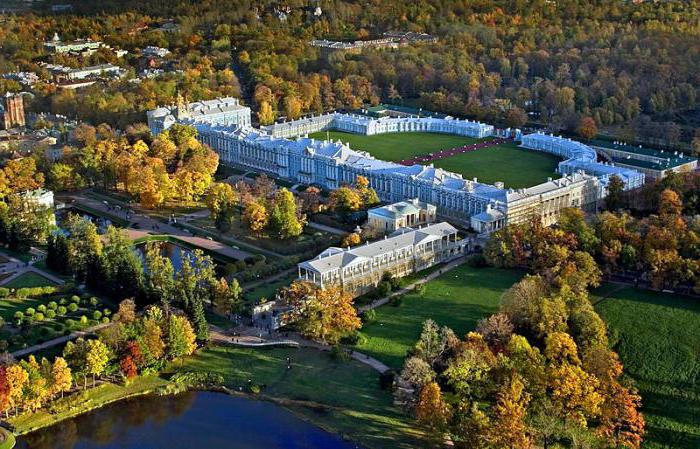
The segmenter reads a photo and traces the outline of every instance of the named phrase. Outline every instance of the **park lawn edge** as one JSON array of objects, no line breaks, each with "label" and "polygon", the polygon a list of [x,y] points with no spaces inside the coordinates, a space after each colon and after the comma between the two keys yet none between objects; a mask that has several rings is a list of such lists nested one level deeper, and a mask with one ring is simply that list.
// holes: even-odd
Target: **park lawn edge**
[{"label": "park lawn edge", "polygon": [[[62,413],[52,414],[45,408],[10,418],[6,422],[15,429],[11,430],[2,428],[12,434],[13,444],[6,449],[14,447],[14,436],[21,436],[85,414],[117,402],[162,391],[172,382],[163,377],[177,372],[185,366],[187,361],[196,359],[196,355],[178,364],[174,363],[168,367],[160,375],[141,376],[133,380],[127,385],[121,385],[109,382],[87,389],[88,399],[99,397],[104,394],[104,390],[108,390],[106,397],[98,402],[84,401],[90,406],[81,406]],[[313,410],[319,407],[334,407],[321,402],[296,399],[283,394],[276,394],[239,392],[230,388],[225,384],[204,388],[190,388],[189,391],[208,391],[256,400],[268,401],[287,410],[295,416],[329,433],[337,435],[346,440],[355,442],[368,449],[380,449],[386,447],[379,445],[368,436],[348,429],[340,425],[342,416],[352,417],[356,410],[335,410],[339,415],[325,415],[325,420]],[[410,423],[407,416],[406,425],[402,432],[414,439],[420,439],[429,444],[424,433]],[[395,420],[393,416],[377,415],[388,420]],[[178,390],[162,394],[178,394],[184,392]],[[5,449],[4,445],[0,444],[0,449]],[[206,346],[199,350],[207,350]],[[360,363],[351,360],[350,363]]]}]

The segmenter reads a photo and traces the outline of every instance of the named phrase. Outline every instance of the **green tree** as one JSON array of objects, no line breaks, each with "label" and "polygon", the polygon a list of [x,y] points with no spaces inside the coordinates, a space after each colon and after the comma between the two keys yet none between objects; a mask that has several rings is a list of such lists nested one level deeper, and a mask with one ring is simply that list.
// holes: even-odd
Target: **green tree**
[{"label": "green tree", "polygon": [[192,354],[196,348],[196,337],[193,329],[188,320],[184,316],[172,315],[169,316],[167,338],[167,354],[170,359],[175,359],[183,356]]},{"label": "green tree", "polygon": [[614,211],[622,207],[623,203],[624,182],[621,178],[616,175],[610,176],[607,188],[607,193],[605,199],[605,206],[607,210]]},{"label": "green tree", "polygon": [[96,376],[99,376],[103,374],[109,363],[111,356],[110,352],[106,345],[101,341],[97,339],[88,340],[86,344],[85,363],[86,373],[92,375],[93,379],[93,387],[95,384]]},{"label": "green tree", "polygon": [[273,232],[281,238],[285,239],[298,236],[303,232],[303,222],[299,219],[295,200],[293,194],[284,187],[276,192],[273,208],[270,215],[269,226]]}]

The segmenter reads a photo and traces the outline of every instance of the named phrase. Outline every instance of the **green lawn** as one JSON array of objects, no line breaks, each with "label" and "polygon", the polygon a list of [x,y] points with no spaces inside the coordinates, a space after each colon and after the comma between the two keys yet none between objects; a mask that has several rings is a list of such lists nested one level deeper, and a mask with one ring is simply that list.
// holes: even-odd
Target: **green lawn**
[{"label": "green lawn", "polygon": [[608,324],[614,346],[625,366],[625,372],[634,378],[643,400],[643,409],[647,422],[646,449],[696,449],[700,447],[700,301],[679,296],[625,288],[611,293],[609,288],[605,293],[593,292],[600,295],[611,295],[598,303],[595,307]]},{"label": "green lawn", "polygon": [[514,144],[505,144],[497,146],[485,148],[435,161],[433,165],[457,173],[462,174],[464,178],[471,179],[475,177],[482,183],[492,184],[497,181],[501,181],[505,183],[506,188],[521,188],[533,186],[546,181],[548,177],[555,178],[559,177],[555,172],[561,159],[548,153],[521,149]]},{"label": "green lawn", "polygon": [[3,286],[4,287],[12,289],[27,288],[51,286],[55,285],[55,283],[41,275],[33,272],[26,272],[15,278]]},{"label": "green lawn", "polygon": [[245,292],[244,295],[245,300],[251,302],[251,303],[256,302],[262,298],[265,298],[272,301],[278,289],[282,287],[289,286],[297,277],[296,270],[293,273],[275,281],[261,285],[251,290]]},{"label": "green lawn", "polygon": [[[224,376],[226,384],[232,388],[245,387],[250,379],[257,385],[265,385],[262,393],[272,397],[314,402],[328,406],[327,410],[320,411],[297,405],[288,407],[314,423],[330,431],[347,436],[369,449],[426,448],[425,442],[419,442],[419,433],[414,427],[411,419],[401,414],[392,404],[392,393],[379,388],[378,372],[356,361],[336,361],[328,354],[312,349],[258,349],[223,347],[202,350],[196,357],[187,360],[181,370],[215,372]],[[292,358],[292,369],[286,369],[286,357]]]},{"label": "green lawn", "polygon": [[440,325],[446,325],[452,328],[458,336],[463,337],[467,331],[473,330],[480,319],[495,312],[498,308],[500,298],[503,292],[520,279],[522,272],[489,268],[474,268],[463,265],[426,284],[424,295],[413,293],[405,295],[400,306],[386,305],[376,309],[377,315],[374,321],[365,325],[361,331],[368,339],[357,346],[358,351],[368,354],[397,369],[402,366],[407,350],[414,345],[420,334],[423,322],[428,319],[433,319]]},{"label": "green lawn", "polygon": [[419,132],[397,133],[389,133],[370,136],[334,131],[329,131],[328,134],[324,131],[311,134],[310,138],[325,139],[329,137],[334,141],[340,140],[345,143],[349,143],[352,149],[367,151],[376,158],[389,161],[399,161],[415,156],[474,143],[482,139],[477,139],[446,134]]}]

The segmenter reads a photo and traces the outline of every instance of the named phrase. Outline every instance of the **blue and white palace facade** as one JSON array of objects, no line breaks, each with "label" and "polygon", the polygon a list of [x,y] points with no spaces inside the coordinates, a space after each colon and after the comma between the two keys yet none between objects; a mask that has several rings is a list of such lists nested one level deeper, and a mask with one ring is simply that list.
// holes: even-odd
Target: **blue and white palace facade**
[{"label": "blue and white palace facade", "polygon": [[[501,183],[487,184],[429,165],[406,166],[377,159],[366,152],[352,149],[343,142],[305,137],[310,133],[331,129],[367,135],[395,132],[434,132],[481,138],[492,136],[497,132],[492,125],[450,118],[393,117],[373,118],[360,115],[333,113],[255,129],[250,124],[250,109],[224,99],[228,106],[218,107],[212,103],[210,120],[207,111],[209,101],[170,108],[162,108],[148,113],[148,124],[155,135],[175,123],[190,124],[198,130],[198,139],[218,152],[222,163],[261,172],[296,183],[319,186],[330,190],[355,182],[358,175],[366,176],[382,201],[392,203],[412,199],[436,205],[439,217],[474,228],[478,232],[489,233],[508,224],[526,220],[533,214],[539,214],[545,225],[556,223],[561,210],[568,207],[593,209],[604,196],[609,178],[614,173],[624,180],[626,188],[635,188],[643,183],[644,175],[633,170],[596,162],[595,151],[582,143],[543,134],[531,134],[522,137],[522,147],[547,152],[566,158],[558,167],[561,177],[526,189],[509,189]],[[192,106],[203,103],[206,107],[199,106],[195,114]]]}]

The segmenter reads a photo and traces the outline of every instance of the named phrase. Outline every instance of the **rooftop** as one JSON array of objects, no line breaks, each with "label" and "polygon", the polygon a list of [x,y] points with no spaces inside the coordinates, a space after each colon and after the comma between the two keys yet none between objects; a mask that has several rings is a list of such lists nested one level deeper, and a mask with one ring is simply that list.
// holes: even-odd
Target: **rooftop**
[{"label": "rooftop", "polygon": [[382,255],[398,249],[412,247],[417,244],[438,240],[446,236],[455,234],[458,230],[448,223],[444,222],[424,227],[420,229],[403,230],[395,235],[375,242],[357,246],[353,248],[344,249],[333,247],[329,248],[314,259],[300,263],[300,267],[319,273],[325,273],[369,261],[374,257]]}]

